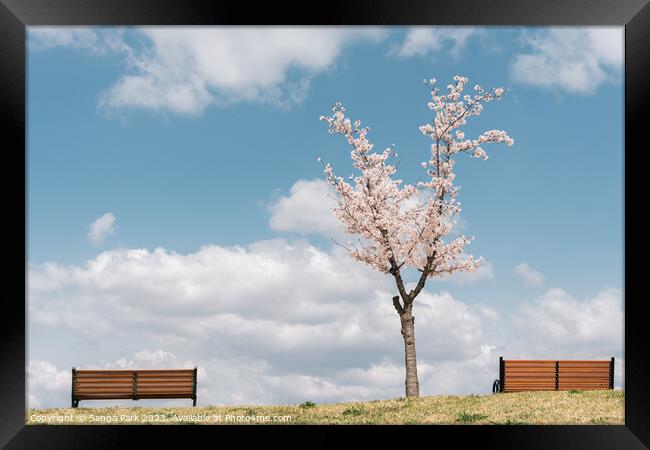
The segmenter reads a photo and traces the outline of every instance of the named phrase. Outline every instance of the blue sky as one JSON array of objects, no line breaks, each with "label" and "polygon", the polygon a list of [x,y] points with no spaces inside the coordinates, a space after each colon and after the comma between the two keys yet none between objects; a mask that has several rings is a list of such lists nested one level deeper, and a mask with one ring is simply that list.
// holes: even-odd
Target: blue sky
[{"label": "blue sky", "polygon": [[[401,159],[398,176],[408,182],[417,181],[430,144],[417,128],[431,119],[424,79],[435,77],[444,86],[457,74],[469,77],[469,86],[506,87],[505,99],[492,103],[464,129],[469,137],[491,128],[506,129],[516,145],[488,147],[489,161],[461,157],[456,167],[463,232],[476,237],[468,250],[487,259],[489,268],[474,276],[428,281],[432,311],[450,311],[469,324],[469,349],[459,348],[462,359],[437,353],[422,357],[424,394],[489,390],[491,379],[468,378],[453,386],[440,386],[432,374],[448,374],[476,364],[486,377],[497,374],[493,366],[499,354],[523,354],[531,350],[508,347],[527,328],[514,317],[541,318],[540,333],[560,331],[538,353],[622,358],[622,324],[606,325],[612,310],[622,317],[623,261],[623,139],[622,28],[456,28],[266,29],[262,35],[257,29],[48,29],[31,26],[28,36],[28,243],[30,322],[29,360],[56,373],[62,381],[72,365],[171,364],[183,361],[199,365],[211,381],[202,397],[221,403],[297,401],[307,395],[325,402],[378,393],[359,393],[353,373],[377,374],[377,391],[387,379],[399,381],[388,385],[399,395],[401,370],[399,348],[383,352],[369,344],[344,354],[337,363],[322,367],[330,352],[302,368],[286,363],[287,347],[259,355],[222,337],[223,349],[212,355],[209,344],[216,339],[209,324],[195,353],[183,354],[184,326],[161,319],[143,326],[110,323],[130,307],[133,318],[154,310],[159,293],[144,286],[187,283],[187,292],[197,292],[196,317],[214,318],[214,326],[223,330],[223,317],[249,320],[246,310],[212,310],[221,299],[204,278],[176,280],[174,269],[197,259],[205,245],[223,249],[241,246],[255,261],[283,253],[287,246],[322,252],[322,257],[361,271],[354,277],[377,277],[334,249],[328,237],[337,231],[318,225],[327,222],[327,203],[316,179],[323,179],[319,156],[344,175],[351,171],[348,148],[317,119],[339,100],[350,114],[371,127],[370,138],[378,151],[393,143]],[[220,396],[214,375],[219,358],[234,358],[242,369],[260,365],[260,376],[241,386],[240,395]],[[298,300],[313,303],[300,318],[273,313],[257,318],[272,327],[334,325],[334,319],[317,311],[324,302],[306,288]],[[86,345],[87,332],[66,323],[63,302],[81,309],[78,319],[106,318],[105,333],[121,328],[124,336],[94,347]],[[68,398],[62,386],[34,388],[32,404],[47,405]],[[322,275],[323,290],[349,300],[350,311],[363,302],[355,292]],[[269,381],[260,387],[260,378],[305,379],[305,392]],[[140,249],[146,249],[152,261],[136,268],[123,262]],[[397,316],[387,318],[385,331],[392,344],[399,345]],[[66,341],[72,350],[65,355],[52,355],[52,337]],[[90,240],[91,223],[110,212],[111,220]],[[167,266],[153,257],[158,247],[180,260]],[[137,296],[152,296],[152,303],[133,304]],[[120,311],[102,309],[117,297]],[[567,315],[559,322],[547,323],[556,311]],[[601,340],[600,327],[616,338]],[[577,332],[576,345],[562,337]],[[128,336],[141,335],[139,344],[129,343]],[[570,322],[577,311],[585,323]],[[172,309],[179,296],[164,300]],[[273,285],[279,292],[295,285]],[[257,276],[250,283],[266,283]]]}]

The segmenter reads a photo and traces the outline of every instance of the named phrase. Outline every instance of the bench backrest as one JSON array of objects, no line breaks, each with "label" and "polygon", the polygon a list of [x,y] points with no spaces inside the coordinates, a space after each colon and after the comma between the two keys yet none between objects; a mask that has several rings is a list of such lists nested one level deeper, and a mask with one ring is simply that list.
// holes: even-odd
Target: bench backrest
[{"label": "bench backrest", "polygon": [[72,395],[73,401],[98,399],[131,399],[136,400],[140,399],[153,398],[161,399],[166,398],[196,398],[197,369],[149,370],[77,370],[72,368]]},{"label": "bench backrest", "polygon": [[609,360],[505,360],[500,357],[500,392],[506,392],[552,390],[590,390],[613,389],[614,369],[614,357]]}]

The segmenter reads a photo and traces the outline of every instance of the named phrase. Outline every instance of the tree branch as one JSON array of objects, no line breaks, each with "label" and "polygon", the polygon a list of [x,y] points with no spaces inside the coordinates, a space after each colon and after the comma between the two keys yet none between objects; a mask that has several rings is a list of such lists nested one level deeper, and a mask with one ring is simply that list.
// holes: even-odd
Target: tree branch
[{"label": "tree branch", "polygon": [[404,310],[400,303],[399,298],[399,296],[394,296],[393,299],[393,304],[397,312],[400,316],[403,314]]},{"label": "tree branch", "polygon": [[406,292],[399,268],[396,263],[394,258],[389,258],[389,263],[391,264],[391,268],[389,272],[394,276],[398,290],[404,301],[405,305],[410,302],[412,302],[412,297]]},{"label": "tree branch", "polygon": [[434,251],[428,258],[427,256],[427,261],[416,286],[409,294],[409,296],[412,300],[420,293],[424,286],[427,278],[431,270],[431,266],[436,258],[436,252]]}]

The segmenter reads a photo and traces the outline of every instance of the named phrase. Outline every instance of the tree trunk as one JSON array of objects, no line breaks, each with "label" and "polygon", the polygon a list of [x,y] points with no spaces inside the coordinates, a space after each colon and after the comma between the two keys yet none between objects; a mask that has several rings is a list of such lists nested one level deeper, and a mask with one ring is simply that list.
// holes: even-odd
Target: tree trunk
[{"label": "tree trunk", "polygon": [[407,397],[419,397],[419,384],[417,372],[417,367],[415,343],[414,324],[414,318],[412,314],[412,303],[408,303],[399,314],[401,323],[401,333],[404,339],[405,353],[405,366],[406,372],[405,385]]}]

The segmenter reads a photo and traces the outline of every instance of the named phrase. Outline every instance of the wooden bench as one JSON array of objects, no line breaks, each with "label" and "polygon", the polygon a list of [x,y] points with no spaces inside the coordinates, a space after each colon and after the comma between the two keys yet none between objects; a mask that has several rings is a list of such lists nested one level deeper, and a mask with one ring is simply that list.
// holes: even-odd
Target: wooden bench
[{"label": "wooden bench", "polygon": [[197,368],[191,369],[156,370],[78,370],[72,367],[72,408],[76,408],[81,400],[128,399],[134,400],[145,399],[158,399],[187,398],[193,400],[193,406],[196,406]]},{"label": "wooden bench", "polygon": [[537,391],[556,390],[596,390],[613,389],[614,373],[614,356],[609,360],[505,360],[500,356],[499,368],[499,378],[493,382],[493,393],[502,392]]}]

